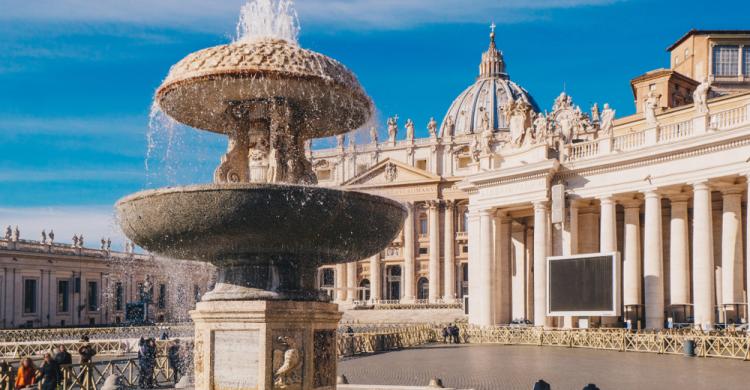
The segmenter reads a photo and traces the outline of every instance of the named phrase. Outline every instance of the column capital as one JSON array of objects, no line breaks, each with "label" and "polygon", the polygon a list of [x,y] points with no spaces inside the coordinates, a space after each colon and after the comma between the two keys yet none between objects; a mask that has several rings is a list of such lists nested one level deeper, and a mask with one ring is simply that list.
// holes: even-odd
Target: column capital
[{"label": "column capital", "polygon": [[700,191],[705,190],[710,191],[711,189],[711,184],[710,186],[708,179],[703,179],[705,180],[701,180],[690,183],[692,186],[694,191]]},{"label": "column capital", "polygon": [[457,203],[455,200],[451,200],[449,199],[447,200],[443,200],[444,204],[446,209],[452,209],[455,205]]},{"label": "column capital", "polygon": [[643,202],[643,200],[639,198],[633,198],[625,200],[620,200],[619,203],[626,209],[638,209],[642,206]]},{"label": "column capital", "polygon": [[722,186],[718,188],[717,188],[724,196],[731,195],[742,195],[747,188],[747,184],[734,184],[736,185],[732,185]]},{"label": "column capital", "polygon": [[507,210],[501,209],[497,209],[495,212],[495,216],[503,223],[509,222],[512,220]]},{"label": "column capital", "polygon": [[616,201],[613,194],[607,194],[599,196],[596,198],[599,199],[600,203],[615,203]]},{"label": "column capital", "polygon": [[546,210],[549,202],[548,200],[539,200],[541,201],[537,201],[533,202],[533,207],[535,211],[540,210]]},{"label": "column capital", "polygon": [[494,209],[482,209],[477,211],[477,215],[481,217],[485,217],[484,216],[488,217],[492,216],[493,210]]},{"label": "column capital", "polygon": [[429,200],[425,202],[425,208],[427,208],[433,210],[439,207],[441,202],[439,201],[441,200]]},{"label": "column capital", "polygon": [[660,199],[662,195],[661,194],[658,190],[657,188],[652,188],[641,191],[646,199],[653,198],[658,198]]}]

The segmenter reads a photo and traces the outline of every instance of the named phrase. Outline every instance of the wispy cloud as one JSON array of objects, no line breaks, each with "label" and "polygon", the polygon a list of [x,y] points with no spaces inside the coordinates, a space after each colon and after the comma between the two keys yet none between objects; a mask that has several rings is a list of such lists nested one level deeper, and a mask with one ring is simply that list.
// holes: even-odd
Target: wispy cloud
[{"label": "wispy cloud", "polygon": [[0,227],[4,230],[6,225],[19,226],[22,239],[39,240],[43,229],[47,232],[54,229],[55,235],[55,241],[70,243],[73,234],[83,234],[87,247],[98,247],[100,239],[104,237],[111,237],[115,249],[121,248],[124,241],[124,236],[116,223],[113,207],[108,205],[86,205],[88,206],[62,207],[4,208],[0,208]]},{"label": "wispy cloud", "polygon": [[[535,17],[537,11],[557,8],[604,5],[622,0],[477,0],[468,5],[466,0],[298,0],[296,5],[303,24],[324,24],[329,28],[366,29],[384,29],[401,28],[428,23],[487,22],[495,18],[495,23],[512,23]],[[222,0],[216,1],[194,0],[133,0],[129,1],[113,0],[40,0],[36,1],[20,0],[0,0],[0,9],[5,10],[0,16],[0,20],[20,20],[88,22],[115,22],[180,26],[196,29],[213,29],[218,21],[226,29],[226,23],[237,18],[238,11],[244,0]]]}]

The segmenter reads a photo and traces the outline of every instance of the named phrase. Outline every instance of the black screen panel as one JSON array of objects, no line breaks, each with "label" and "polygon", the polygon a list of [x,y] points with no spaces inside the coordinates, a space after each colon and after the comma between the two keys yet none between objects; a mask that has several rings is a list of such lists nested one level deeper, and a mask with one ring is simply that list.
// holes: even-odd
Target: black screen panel
[{"label": "black screen panel", "polygon": [[611,255],[606,256],[597,256],[554,260],[549,262],[549,284],[550,288],[549,303],[551,312],[596,311],[613,311],[613,270],[614,262]]}]

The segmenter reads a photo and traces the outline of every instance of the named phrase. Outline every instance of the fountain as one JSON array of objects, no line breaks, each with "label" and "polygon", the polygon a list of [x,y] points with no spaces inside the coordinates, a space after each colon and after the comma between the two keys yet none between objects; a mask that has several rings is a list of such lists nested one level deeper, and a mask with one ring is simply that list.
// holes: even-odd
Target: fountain
[{"label": "fountain", "polygon": [[[335,389],[336,355],[336,328],[342,313],[315,286],[315,271],[320,265],[346,262],[371,256],[384,248],[397,235],[405,218],[405,209],[395,201],[368,194],[316,187],[316,179],[305,153],[306,143],[313,138],[342,134],[363,125],[372,116],[373,105],[354,75],[338,61],[298,46],[296,20],[288,0],[253,0],[243,7],[242,25],[252,32],[232,43],[194,52],[173,66],[155,95],[155,103],[173,120],[200,129],[227,135],[229,147],[215,171],[213,184],[148,190],[122,198],[116,206],[121,228],[130,239],[150,252],[166,256],[213,263],[219,271],[216,287],[205,295],[191,315],[195,324],[195,388],[200,389]],[[253,20],[262,21],[267,28],[258,29]]]}]

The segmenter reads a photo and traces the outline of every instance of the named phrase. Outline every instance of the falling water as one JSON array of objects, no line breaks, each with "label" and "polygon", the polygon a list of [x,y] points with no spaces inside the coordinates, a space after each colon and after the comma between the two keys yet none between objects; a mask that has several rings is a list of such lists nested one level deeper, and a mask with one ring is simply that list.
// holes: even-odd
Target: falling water
[{"label": "falling water", "polygon": [[241,8],[239,21],[237,25],[237,37],[235,42],[243,43],[247,43],[266,38],[275,38],[282,39],[297,46],[300,27],[297,13],[294,8],[294,4],[293,0],[250,0]]}]

